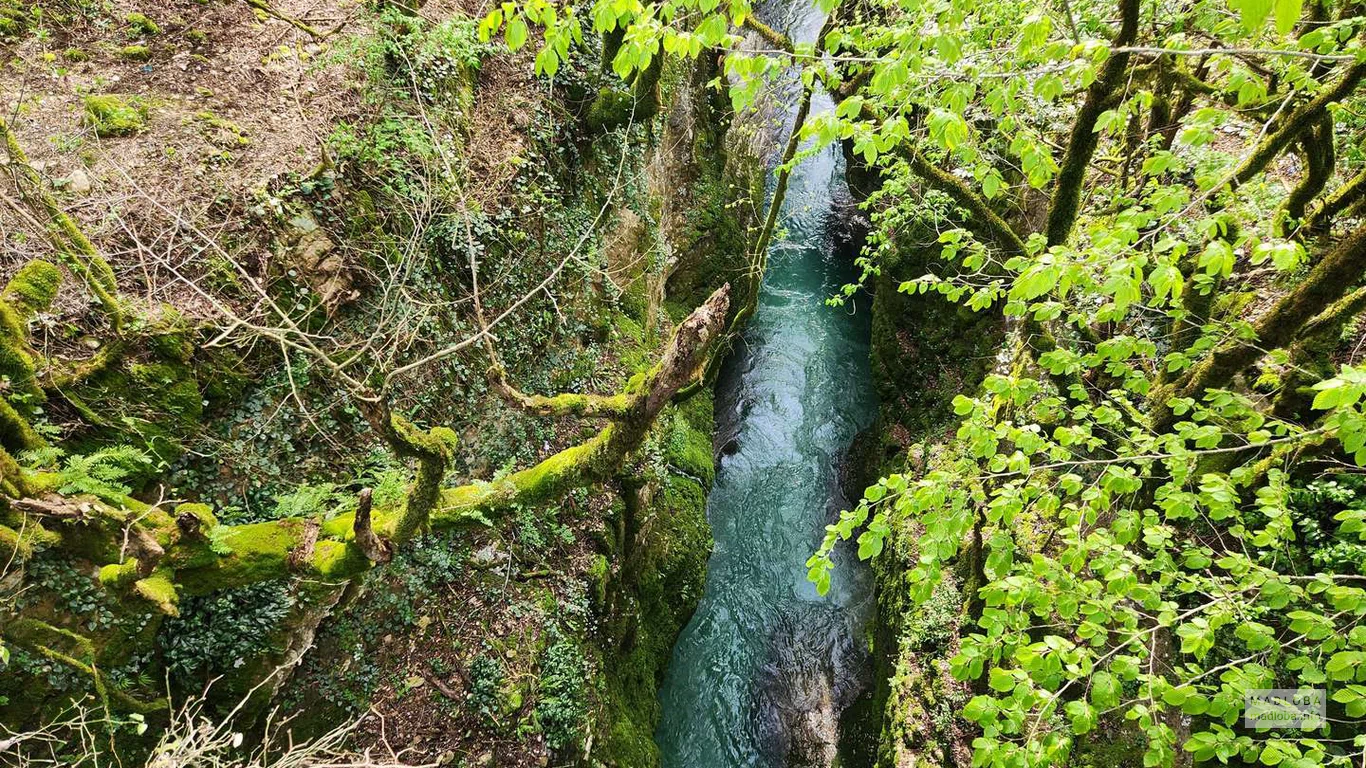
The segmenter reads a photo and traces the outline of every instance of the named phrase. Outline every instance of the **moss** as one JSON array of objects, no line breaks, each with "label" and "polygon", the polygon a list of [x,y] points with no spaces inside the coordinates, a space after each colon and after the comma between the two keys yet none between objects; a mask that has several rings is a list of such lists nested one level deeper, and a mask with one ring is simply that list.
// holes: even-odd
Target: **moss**
[{"label": "moss", "polygon": [[712,405],[709,393],[702,393],[690,399],[677,409],[669,421],[665,447],[665,459],[669,465],[686,475],[701,481],[705,487],[709,488],[714,478],[715,471],[712,451],[711,428]]},{"label": "moss", "polygon": [[163,306],[157,319],[147,334],[146,341],[149,350],[158,358],[169,363],[189,364],[195,351],[192,339],[193,330],[180,312],[169,306]]},{"label": "moss", "polygon": [[246,146],[251,144],[251,140],[246,131],[236,124],[209,111],[205,110],[195,114],[194,119],[202,124],[209,133],[208,137],[211,143],[221,147]]},{"label": "moss", "polygon": [[11,278],[0,295],[12,308],[20,320],[27,321],[37,314],[48,310],[55,298],[61,279],[61,274],[57,267],[49,262],[39,259],[35,259],[28,262]]},{"label": "moss", "polygon": [[188,515],[198,520],[200,529],[206,532],[218,525],[218,520],[208,505],[201,503],[181,503],[175,507],[175,517]]},{"label": "moss", "polygon": [[349,543],[327,540],[317,541],[311,564],[314,570],[324,579],[335,580],[347,579],[369,569],[371,564],[359,547]]},{"label": "moss", "polygon": [[247,367],[244,361],[234,351],[211,347],[210,350],[199,350],[198,358],[195,362],[201,393],[212,407],[218,404],[238,402],[249,383],[246,372]]},{"label": "moss", "polygon": [[149,116],[149,109],[143,101],[134,97],[129,98],[112,94],[86,96],[84,100],[84,123],[102,137],[128,136],[139,132],[145,127]]},{"label": "moss", "polygon": [[73,47],[63,51],[63,58],[70,62],[83,62],[88,60],[88,54],[82,49]]},{"label": "moss", "polygon": [[94,661],[94,648],[89,638],[72,631],[58,627],[33,618],[23,617],[12,620],[5,628],[5,637],[18,645],[34,649],[44,647],[59,652],[88,664]]},{"label": "moss", "polygon": [[[35,449],[44,445],[44,441],[30,425],[27,420],[20,416],[14,407],[0,397],[0,447],[9,452],[17,453],[22,451]],[[12,477],[10,473],[6,471],[6,477]]]},{"label": "moss", "polygon": [[1097,731],[1083,739],[1079,739],[1075,742],[1073,757],[1069,764],[1078,768],[1143,768],[1147,743],[1141,731],[1132,723],[1102,721]]},{"label": "moss", "polygon": [[146,578],[136,581],[132,587],[136,594],[149,602],[161,613],[168,616],[179,616],[178,606],[179,596],[176,586],[172,580],[170,573],[161,570]]},{"label": "moss", "polygon": [[633,615],[616,618],[634,629],[626,634],[633,639],[603,665],[606,672],[605,740],[595,754],[606,764],[624,767],[659,765],[659,753],[652,739],[661,714],[657,694],[676,639],[695,609],[704,588],[707,558],[711,550],[712,540],[705,516],[705,491],[693,479],[676,477],[667,479],[650,512],[656,521],[647,541],[640,542],[643,560],[636,583],[615,585],[635,599],[618,602],[634,606]]},{"label": "moss", "polygon": [[[913,296],[898,291],[898,281],[893,275],[930,273],[935,253],[906,248],[900,262],[885,266],[876,286],[872,315],[870,365],[885,420],[909,430],[911,439],[919,439],[924,432],[936,429],[952,417],[951,398],[976,386],[986,371],[1002,338],[1003,322],[996,312],[973,312],[935,293]],[[903,446],[888,446],[894,450]]]},{"label": "moss", "polygon": [[603,87],[590,105],[586,120],[590,126],[596,129],[606,130],[626,124],[631,117],[634,101],[632,94],[625,90]]},{"label": "moss", "polygon": [[518,489],[520,500],[526,504],[536,504],[550,499],[586,470],[585,464],[598,449],[609,440],[613,426],[608,426],[597,437],[564,450],[548,458],[535,466],[513,474],[508,480]]},{"label": "moss", "polygon": [[[117,418],[103,418],[104,429],[91,437],[92,441],[103,443],[115,441],[130,444],[151,454],[161,463],[171,463],[183,454],[182,439],[199,429],[204,409],[204,399],[193,369],[187,364],[178,360],[160,358],[153,362],[141,362],[121,367],[112,365],[90,377],[86,383],[74,389],[73,393],[86,401],[92,411],[101,418],[117,413]],[[183,337],[153,335],[152,345],[167,354],[180,354]],[[156,466],[148,465],[148,473],[132,477],[133,484],[149,478]]]},{"label": "moss", "polygon": [[23,0],[0,0],[0,39],[16,39],[23,35],[34,23],[35,19],[28,3]]},{"label": "moss", "polygon": [[142,13],[135,12],[127,14],[125,20],[136,32],[146,35],[157,35],[161,31],[159,25]]},{"label": "moss", "polygon": [[596,555],[590,563],[586,575],[586,579],[588,586],[588,591],[595,607],[600,610],[606,606],[607,588],[611,573],[610,561],[603,555]]},{"label": "moss", "polygon": [[26,324],[21,314],[5,298],[0,298],[0,378],[8,379],[8,394],[12,400],[16,394],[31,399],[42,400],[42,390],[37,384],[35,376],[35,362],[27,347],[27,337]]},{"label": "moss", "polygon": [[101,567],[98,574],[99,581],[105,586],[112,589],[121,589],[136,581],[138,576],[139,562],[136,558],[130,558],[122,563],[109,564]]},{"label": "moss", "polygon": [[21,537],[17,531],[7,526],[0,525],[0,562],[8,563],[27,561],[32,555],[32,547],[30,542]]},{"label": "moss", "polygon": [[[182,590],[188,594],[199,595],[223,589],[275,579],[288,572],[288,555],[299,544],[298,521],[288,520],[220,527],[217,534],[210,534],[214,539],[213,546],[228,554],[197,559],[192,565],[188,563],[177,572],[177,581]],[[187,548],[189,554],[202,548],[191,546]]]},{"label": "moss", "polygon": [[123,58],[135,61],[145,61],[151,58],[151,51],[149,47],[145,45],[134,44],[121,47],[117,51],[117,55]]},{"label": "moss", "polygon": [[[666,477],[649,511],[653,526],[644,540],[635,543],[640,566],[633,568],[632,583],[605,584],[601,601],[607,604],[607,590],[622,590],[627,594],[615,604],[628,606],[626,616],[607,617],[607,622],[630,639],[617,645],[610,658],[605,659],[605,705],[602,745],[594,751],[603,764],[634,768],[659,764],[659,754],[653,738],[661,714],[657,694],[679,633],[690,619],[703,592],[712,539],[705,512],[706,488],[696,477],[675,476]],[[714,416],[711,398],[703,392],[670,414],[669,431],[687,433],[691,453],[701,446],[697,439],[710,434]],[[692,461],[693,469],[710,475],[711,456],[709,438],[705,450]],[[607,563],[604,557],[601,563],[595,562],[589,578],[606,578]]]}]

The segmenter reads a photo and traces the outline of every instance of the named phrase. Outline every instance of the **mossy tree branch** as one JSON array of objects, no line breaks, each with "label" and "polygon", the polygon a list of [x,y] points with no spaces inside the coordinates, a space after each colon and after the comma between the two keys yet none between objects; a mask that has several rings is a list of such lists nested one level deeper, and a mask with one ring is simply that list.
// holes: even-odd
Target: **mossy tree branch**
[{"label": "mossy tree branch", "polygon": [[1253,326],[1257,344],[1234,342],[1218,349],[1191,369],[1187,375],[1173,386],[1156,388],[1151,399],[1153,430],[1163,432],[1170,428],[1174,417],[1169,401],[1173,396],[1195,397],[1210,389],[1227,387],[1237,374],[1255,362],[1268,350],[1286,347],[1300,340],[1307,323],[1344,297],[1366,272],[1366,226],[1362,226],[1346,237],[1320,259],[1301,282],[1255,322]]},{"label": "mossy tree branch", "polygon": [[789,53],[794,52],[795,48],[791,40],[788,36],[777,31],[752,15],[747,15],[744,20],[743,26],[747,29],[754,31],[767,42],[780,50]]},{"label": "mossy tree branch", "polygon": [[1276,417],[1284,419],[1297,419],[1310,413],[1314,393],[1311,386],[1317,380],[1310,375],[1313,369],[1326,367],[1333,350],[1338,345],[1344,326],[1366,310],[1366,288],[1359,288],[1340,300],[1304,326],[1298,339],[1290,349],[1289,365],[1281,383],[1281,392],[1273,401],[1272,411]]},{"label": "mossy tree branch", "polygon": [[1328,105],[1342,100],[1352,93],[1366,74],[1366,62],[1352,64],[1339,79],[1297,109],[1263,140],[1235,171],[1232,181],[1234,187],[1240,186],[1253,178],[1295,141],[1312,129],[1327,112]]},{"label": "mossy tree branch", "polygon": [[[1050,203],[1046,228],[1047,241],[1050,246],[1064,243],[1069,237],[1077,217],[1087,169],[1098,145],[1099,137],[1095,130],[1097,121],[1123,83],[1130,57],[1127,51],[1115,51],[1106,61],[1100,74],[1087,90],[1085,99],[1075,119]],[[1112,41],[1112,47],[1117,49],[1132,45],[1137,36],[1140,5],[1139,0],[1119,0],[1120,26]]]},{"label": "mossy tree branch", "polygon": [[1312,234],[1323,234],[1330,230],[1334,219],[1341,213],[1366,198],[1366,170],[1363,170],[1328,195],[1308,216],[1305,226]]},{"label": "mossy tree branch", "polygon": [[993,210],[985,198],[976,193],[961,179],[930,161],[916,148],[908,147],[904,153],[911,170],[933,187],[945,193],[969,213],[969,224],[974,225],[1012,252],[1019,253],[1025,251],[1025,241],[1008,222]]},{"label": "mossy tree branch", "polygon": [[629,398],[622,392],[609,395],[566,393],[549,396],[523,393],[509,382],[501,366],[495,365],[489,368],[488,375],[491,385],[504,399],[525,410],[544,416],[558,417],[571,416],[616,419],[623,417],[628,411],[630,404]]},{"label": "mossy tree branch", "polygon": [[[731,289],[726,284],[678,326],[657,363],[623,392],[630,404],[622,418],[606,426],[592,438],[500,480],[442,489],[437,471],[448,467],[448,444],[441,441],[444,428],[422,431],[381,404],[369,406],[367,416],[396,450],[419,461],[419,475],[405,503],[396,508],[373,508],[364,495],[355,513],[342,514],[314,528],[310,521],[295,518],[235,526],[217,526],[210,513],[182,504],[174,515],[127,498],[117,498],[119,508],[90,499],[91,511],[83,520],[66,515],[43,519],[51,538],[46,545],[74,551],[109,568],[111,586],[124,571],[121,544],[131,520],[146,541],[155,542],[162,551],[152,576],[137,580],[127,595],[173,607],[177,598],[299,574],[328,581],[345,581],[367,570],[424,528],[450,529],[489,517],[511,505],[543,503],[574,488],[610,481],[627,457],[638,448],[661,411],[704,364],[725,326]],[[3,520],[11,529],[21,520]]]},{"label": "mossy tree branch", "polygon": [[417,470],[413,483],[408,491],[402,512],[394,524],[391,536],[399,544],[406,542],[427,526],[432,511],[439,502],[442,482],[449,468],[456,437],[453,431],[445,427],[435,427],[430,430],[422,430],[401,415],[393,413],[386,399],[378,398],[374,400],[361,400],[361,409],[372,427],[401,459],[417,461]]},{"label": "mossy tree branch", "polygon": [[1335,155],[1332,117],[1326,111],[1299,143],[1305,162],[1305,174],[1285,201],[1284,212],[1292,222],[1302,219],[1310,202],[1318,196],[1330,181],[1335,169]]}]

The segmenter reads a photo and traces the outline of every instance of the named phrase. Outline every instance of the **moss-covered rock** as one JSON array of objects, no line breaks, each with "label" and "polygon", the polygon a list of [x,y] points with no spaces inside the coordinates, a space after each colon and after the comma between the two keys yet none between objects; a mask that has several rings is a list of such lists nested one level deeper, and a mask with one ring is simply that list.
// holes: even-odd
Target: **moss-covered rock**
[{"label": "moss-covered rock", "polygon": [[0,296],[16,313],[20,320],[27,321],[35,315],[48,309],[55,298],[61,279],[61,273],[55,265],[43,260],[36,259],[26,263],[9,281]]},{"label": "moss-covered rock", "polygon": [[83,101],[84,109],[84,123],[100,137],[115,137],[132,135],[141,131],[146,125],[150,111],[144,101],[135,97],[128,97],[112,94],[86,96]]}]

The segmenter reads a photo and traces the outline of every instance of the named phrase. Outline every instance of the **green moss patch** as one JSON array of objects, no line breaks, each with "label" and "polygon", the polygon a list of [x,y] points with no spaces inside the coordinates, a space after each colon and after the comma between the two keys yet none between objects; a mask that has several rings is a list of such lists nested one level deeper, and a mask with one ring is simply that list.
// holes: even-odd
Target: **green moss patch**
[{"label": "green moss patch", "polygon": [[151,19],[142,13],[134,12],[128,14],[124,19],[135,32],[145,35],[155,35],[160,33],[160,27]]},{"label": "green moss patch", "polygon": [[132,135],[139,132],[145,128],[150,112],[144,101],[135,97],[127,97],[111,94],[86,96],[84,100],[84,124],[91,128],[101,137],[115,137]]},{"label": "green moss patch", "polygon": [[26,320],[36,314],[47,310],[55,298],[61,279],[61,273],[55,265],[43,260],[35,259],[27,263],[14,275],[6,286],[1,297],[12,307],[21,319]]},{"label": "green moss patch", "polygon": [[152,604],[162,614],[173,617],[179,615],[178,603],[179,597],[176,587],[168,573],[158,572],[147,578],[137,581],[134,585],[134,590],[138,595]]},{"label": "green moss patch", "polygon": [[123,58],[136,61],[145,61],[151,58],[151,50],[147,45],[135,45],[122,46],[117,50],[117,54]]}]

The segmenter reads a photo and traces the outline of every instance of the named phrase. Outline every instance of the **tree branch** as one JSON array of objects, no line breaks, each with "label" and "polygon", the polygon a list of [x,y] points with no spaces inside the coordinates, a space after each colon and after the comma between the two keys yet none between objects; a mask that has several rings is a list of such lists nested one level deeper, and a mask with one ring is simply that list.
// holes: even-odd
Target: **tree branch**
[{"label": "tree branch", "polygon": [[986,200],[975,192],[960,178],[930,162],[919,150],[913,147],[906,147],[904,154],[912,170],[932,186],[947,194],[958,204],[970,212],[969,223],[978,225],[999,242],[1013,252],[1022,252],[1026,249],[1024,240],[1001,216],[994,211]]},{"label": "tree branch", "polygon": [[[204,594],[299,573],[332,582],[351,578],[386,560],[384,555],[406,543],[419,528],[448,529],[466,525],[516,504],[537,504],[561,495],[569,490],[610,480],[628,456],[638,448],[658,416],[678,391],[694,377],[725,328],[730,290],[725,284],[677,327],[658,363],[625,392],[631,404],[627,414],[586,441],[559,452],[530,467],[493,482],[479,482],[442,490],[438,480],[430,485],[431,505],[424,510],[419,496],[428,490],[411,492],[402,508],[371,509],[370,496],[363,492],[356,512],[324,521],[310,546],[309,521],[297,518],[217,528],[212,537],[185,534],[175,516],[125,497],[117,501],[132,511],[138,525],[156,540],[166,542],[159,572],[165,573],[180,595]],[[72,545],[99,552],[98,537],[122,536],[123,524],[98,514],[86,520],[54,519],[52,525],[80,530]],[[428,451],[424,444],[443,428],[423,432],[380,405],[367,417],[389,416],[386,439],[397,441],[410,456]],[[291,553],[310,550],[308,560],[291,562]],[[431,481],[420,465],[416,486]]]},{"label": "tree branch", "polygon": [[793,53],[795,49],[793,44],[789,37],[775,30],[752,15],[746,15],[742,26],[755,32],[771,45],[787,53]]},{"label": "tree branch", "polygon": [[1237,374],[1260,358],[1264,351],[1288,346],[1300,338],[1307,323],[1342,298],[1366,271],[1366,224],[1345,238],[1319,260],[1300,284],[1284,296],[1253,325],[1258,344],[1236,342],[1216,350],[1193,368],[1173,389],[1164,387],[1154,391],[1152,417],[1153,429],[1160,433],[1168,430],[1174,417],[1168,402],[1172,396],[1199,397],[1206,389],[1226,387]]},{"label": "tree branch", "polygon": [[1098,144],[1098,136],[1094,129],[1097,121],[1115,92],[1120,88],[1131,56],[1126,47],[1132,44],[1137,36],[1140,0],[1119,0],[1120,27],[1113,40],[1110,58],[1105,62],[1101,73],[1087,90],[1086,98],[1075,119],[1049,208],[1046,230],[1048,246],[1059,245],[1068,239],[1076,219],[1087,168]]},{"label": "tree branch", "polygon": [[1293,222],[1302,219],[1309,203],[1320,194],[1330,180],[1335,170],[1335,155],[1332,116],[1325,112],[1300,142],[1306,166],[1304,176],[1284,202],[1284,211]]},{"label": "tree branch", "polygon": [[1317,123],[1321,116],[1326,114],[1328,105],[1341,100],[1352,93],[1366,72],[1366,62],[1351,65],[1332,86],[1325,89],[1290,115],[1279,128],[1266,137],[1256,149],[1238,168],[1233,175],[1232,184],[1235,188],[1245,183],[1262,171],[1273,159],[1281,154],[1289,145]]},{"label": "tree branch", "polygon": [[509,383],[501,366],[495,365],[489,368],[488,377],[492,386],[502,397],[518,407],[539,415],[555,417],[572,416],[617,419],[625,415],[630,407],[629,397],[623,393],[604,395],[569,393],[546,396],[524,393]]},{"label": "tree branch", "polygon": [[1347,209],[1366,196],[1366,170],[1363,170],[1329,194],[1319,206],[1310,213],[1305,225],[1311,233],[1324,234],[1330,230],[1334,219],[1338,214]]}]

